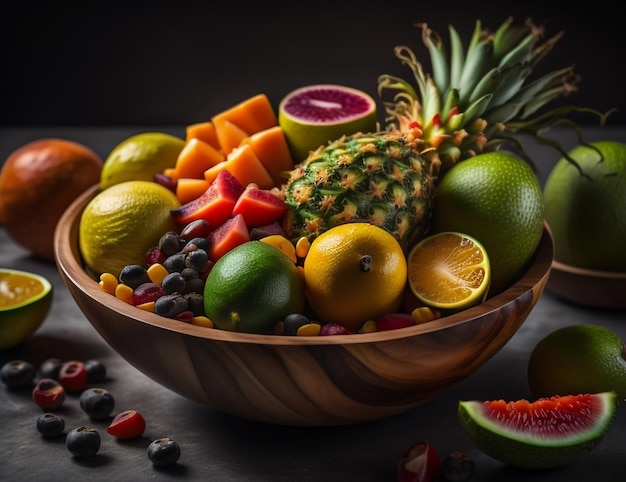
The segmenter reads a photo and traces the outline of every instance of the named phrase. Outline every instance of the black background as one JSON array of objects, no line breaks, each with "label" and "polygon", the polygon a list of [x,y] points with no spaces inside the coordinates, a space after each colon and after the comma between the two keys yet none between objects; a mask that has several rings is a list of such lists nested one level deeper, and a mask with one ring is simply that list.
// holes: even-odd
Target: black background
[{"label": "black background", "polygon": [[[155,1],[115,2],[92,1],[26,2],[4,5],[0,17],[0,42],[3,66],[0,122],[2,126],[107,125],[182,125],[206,120],[217,112],[261,91],[276,105],[287,92],[300,86],[318,83],[338,83],[360,88],[375,96],[377,77],[385,72],[410,78],[411,72],[394,57],[393,48],[400,43],[412,46],[428,72],[431,66],[415,22],[427,22],[448,43],[448,24],[452,24],[467,39],[477,19],[494,31],[509,15],[519,23],[528,17],[545,26],[548,37],[564,29],[565,35],[540,66],[540,72],[573,65],[582,78],[578,91],[556,103],[578,105],[604,111],[617,107],[608,124],[626,124],[626,105],[624,63],[626,41],[621,14],[599,2],[585,2],[586,9],[527,6],[521,3],[459,2],[364,3],[352,5],[296,2],[278,7],[264,2],[249,6],[239,2]],[[597,117],[577,116],[578,122],[597,124]]]}]

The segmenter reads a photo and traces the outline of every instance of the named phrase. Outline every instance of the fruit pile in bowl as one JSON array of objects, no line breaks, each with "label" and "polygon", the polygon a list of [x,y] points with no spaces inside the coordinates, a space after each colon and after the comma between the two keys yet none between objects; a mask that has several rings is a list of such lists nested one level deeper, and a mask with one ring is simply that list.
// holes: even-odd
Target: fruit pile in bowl
[{"label": "fruit pile in bowl", "polygon": [[[420,93],[404,80],[382,74],[378,81],[380,97],[392,90],[392,99],[382,102],[389,117],[383,130],[376,127],[375,102],[367,94],[339,85],[308,86],[286,95],[277,114],[262,93],[211,117],[209,121],[188,126],[185,139],[165,139],[149,132],[123,141],[104,162],[101,181],[66,210],[55,232],[56,262],[75,301],[105,340],[134,366],[168,388],[213,409],[253,420],[290,425],[343,425],[381,418],[408,410],[445,392],[477,370],[510,340],[535,306],[549,278],[554,249],[552,237],[544,222],[540,183],[525,158],[505,149],[519,128],[528,133],[534,125],[529,117],[543,91],[571,78],[568,69],[546,76],[551,82],[525,83],[530,68],[512,76],[520,65],[532,65],[552,43],[539,46],[540,33],[528,24],[518,28],[505,21],[497,37],[478,28],[466,56],[485,55],[484,64],[508,75],[487,86],[495,70],[465,72],[461,80],[444,74],[436,87],[407,47],[399,47],[395,54],[413,70]],[[508,65],[492,53],[516,48],[522,63]],[[463,70],[460,57],[441,65],[448,74]],[[425,42],[432,48],[433,33],[423,24]],[[561,110],[540,119],[561,119]],[[520,118],[505,108],[512,101]]]}]

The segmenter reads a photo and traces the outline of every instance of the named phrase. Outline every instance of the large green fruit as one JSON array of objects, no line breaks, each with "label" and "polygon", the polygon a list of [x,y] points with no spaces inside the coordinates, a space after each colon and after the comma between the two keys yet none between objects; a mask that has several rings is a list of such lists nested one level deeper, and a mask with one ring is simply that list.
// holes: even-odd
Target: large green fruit
[{"label": "large green fruit", "polygon": [[603,161],[597,151],[588,146],[579,146],[572,150],[569,154],[579,165],[584,175],[571,163],[564,158],[558,162],[548,176],[544,189],[545,218],[550,226],[554,238],[555,248],[555,259],[562,263],[588,269],[611,271],[626,271],[626,168],[626,144],[618,142],[604,141],[590,144],[602,153]]},{"label": "large green fruit", "polygon": [[533,404],[525,400],[507,402],[503,400],[487,401],[460,401],[458,408],[458,414],[461,422],[473,443],[488,456],[513,466],[528,469],[546,469],[560,466],[573,462],[596,447],[612,424],[617,408],[616,392],[601,392],[603,393],[560,396],[538,399]]}]

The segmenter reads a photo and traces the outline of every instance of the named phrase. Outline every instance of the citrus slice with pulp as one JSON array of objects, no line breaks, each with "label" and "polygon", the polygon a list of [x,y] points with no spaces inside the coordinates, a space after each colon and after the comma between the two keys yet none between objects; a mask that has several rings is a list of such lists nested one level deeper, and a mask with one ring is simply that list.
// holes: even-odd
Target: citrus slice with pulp
[{"label": "citrus slice with pulp", "polygon": [[13,348],[26,339],[37,330],[46,317],[51,306],[53,288],[49,280],[38,274],[3,268],[0,271],[0,351]]},{"label": "citrus slice with pulp", "polygon": [[489,259],[485,248],[475,239],[465,234],[453,232],[442,232],[425,238],[412,248],[407,258],[408,281],[410,289],[417,298],[428,306],[450,310],[461,310],[481,303],[487,294],[491,276]]}]

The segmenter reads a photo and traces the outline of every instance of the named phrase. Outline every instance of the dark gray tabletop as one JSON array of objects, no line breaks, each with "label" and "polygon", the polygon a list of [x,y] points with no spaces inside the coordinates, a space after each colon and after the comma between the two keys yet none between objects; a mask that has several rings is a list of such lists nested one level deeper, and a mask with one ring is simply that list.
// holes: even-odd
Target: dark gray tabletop
[{"label": "dark gray tabletop", "polygon": [[[600,324],[626,338],[626,313],[587,309],[569,304],[545,293],[522,327],[503,349],[473,375],[446,394],[406,413],[382,420],[352,426],[325,428],[283,427],[252,422],[213,412],[162,387],[132,367],[106,344],[82,314],[62,282],[54,264],[38,261],[10,240],[0,226],[0,266],[37,272],[52,280],[55,289],[52,309],[44,324],[26,343],[12,350],[0,353],[0,364],[18,358],[37,363],[49,357],[64,359],[98,359],[106,365],[108,376],[103,384],[116,398],[116,410],[137,409],[145,416],[147,426],[143,439],[120,443],[106,434],[106,422],[89,422],[102,433],[102,446],[96,457],[85,460],[72,459],[62,440],[47,441],[36,430],[36,418],[43,412],[32,401],[29,393],[10,391],[0,385],[0,481],[59,480],[192,480],[241,481],[395,481],[396,460],[414,441],[425,440],[434,444],[442,455],[458,450],[470,454],[476,462],[475,481],[616,481],[624,479],[622,463],[626,454],[626,412],[621,406],[614,424],[600,445],[590,453],[571,465],[548,471],[529,472],[512,469],[480,453],[467,439],[456,417],[456,407],[460,399],[498,399],[513,400],[530,397],[526,381],[526,367],[531,350],[539,340],[552,331],[563,326],[580,323]],[[0,160],[28,140],[49,136],[69,138],[85,143],[105,157],[110,149],[128,135],[147,130],[160,130],[182,135],[184,128],[0,128]],[[181,458],[175,466],[158,470],[147,460],[146,449],[151,440],[165,436],[175,439],[181,447]],[[59,413],[66,419],[66,431],[88,421],[78,405],[78,396],[70,395]],[[539,162],[542,177],[558,157],[553,151],[529,143],[527,149]],[[626,128],[590,129],[585,131],[588,140],[611,139],[626,141]],[[556,131],[566,145],[574,146],[575,137]]]}]

